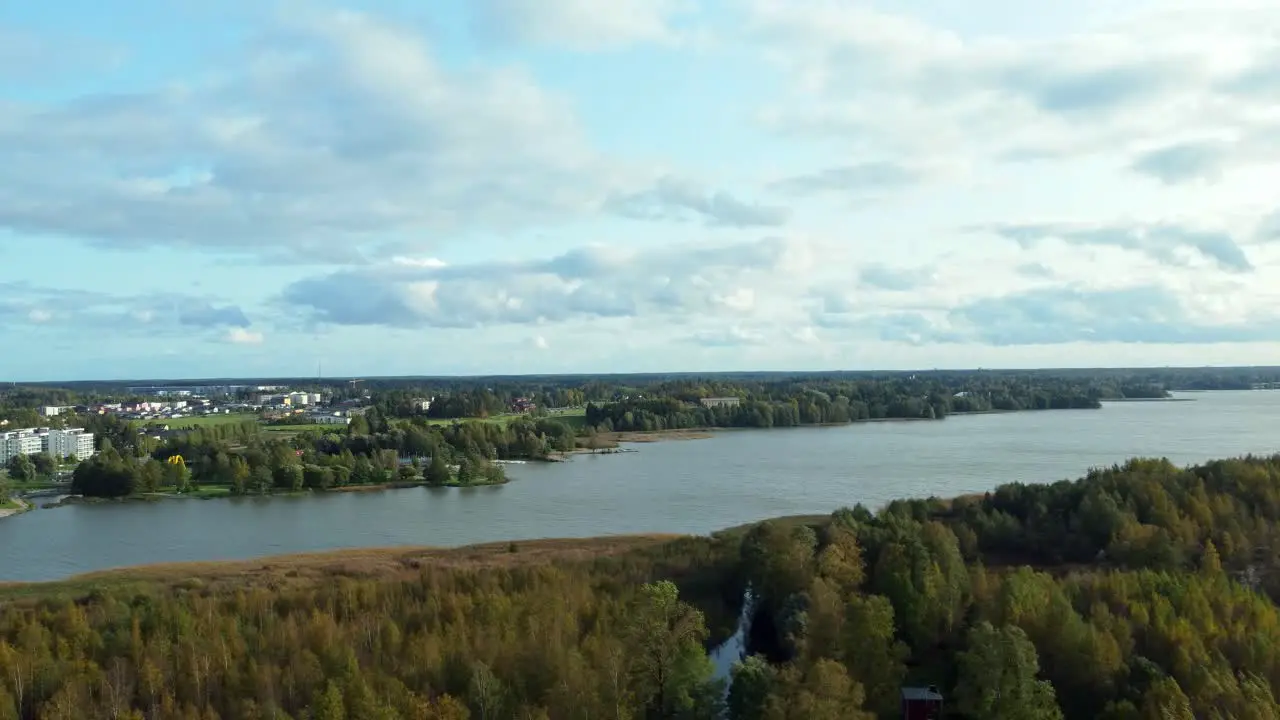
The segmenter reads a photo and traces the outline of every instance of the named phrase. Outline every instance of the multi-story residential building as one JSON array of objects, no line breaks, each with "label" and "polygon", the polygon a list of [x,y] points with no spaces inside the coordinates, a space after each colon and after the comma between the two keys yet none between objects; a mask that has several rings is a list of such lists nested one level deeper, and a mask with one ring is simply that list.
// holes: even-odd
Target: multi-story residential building
[{"label": "multi-story residential building", "polygon": [[57,458],[72,457],[79,459],[86,459],[94,455],[94,434],[78,428],[63,430],[50,430],[44,443],[44,451]]},{"label": "multi-story residential building", "polygon": [[0,464],[6,464],[13,456],[37,454],[43,450],[44,435],[42,430],[32,429],[23,429],[0,433]]},{"label": "multi-story residential building", "polygon": [[94,455],[94,434],[78,428],[64,430],[43,428],[30,428],[0,433],[0,465],[7,463],[15,455],[29,455],[45,452],[58,458],[73,457],[83,460]]}]

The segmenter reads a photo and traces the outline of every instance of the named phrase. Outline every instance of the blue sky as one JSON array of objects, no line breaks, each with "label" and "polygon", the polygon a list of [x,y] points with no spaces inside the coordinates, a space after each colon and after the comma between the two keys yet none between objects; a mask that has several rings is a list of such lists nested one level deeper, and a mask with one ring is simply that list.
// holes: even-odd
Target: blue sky
[{"label": "blue sky", "polygon": [[523,0],[218,2],[136,0],[128,14],[85,0],[0,6],[0,360],[0,378],[20,380],[311,374],[349,375],[1277,363],[1280,353],[1280,200],[1280,8],[1243,0],[1107,2],[780,0]]}]

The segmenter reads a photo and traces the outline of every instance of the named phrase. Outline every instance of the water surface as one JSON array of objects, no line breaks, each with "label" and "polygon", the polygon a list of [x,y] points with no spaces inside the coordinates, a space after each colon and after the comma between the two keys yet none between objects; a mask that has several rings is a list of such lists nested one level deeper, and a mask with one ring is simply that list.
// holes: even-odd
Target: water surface
[{"label": "water surface", "polygon": [[48,580],[105,568],[160,562],[226,559],[339,548],[408,545],[460,545],[490,541],[650,532],[702,533],[773,516],[827,512],[860,502],[875,508],[896,497],[977,493],[1008,481],[1046,482],[1077,477],[1090,466],[1108,465],[1136,455],[1165,456],[1180,464],[1249,453],[1271,453],[1280,450],[1275,421],[1280,418],[1280,390],[1186,394],[1193,402],[1110,402],[1101,410],[1052,411],[952,417],[940,422],[884,422],[832,427],[722,432],[709,439],[640,444],[636,453],[578,457],[569,463],[512,465],[507,469],[514,481],[504,486],[462,489],[444,488],[304,496],[85,505],[38,510],[0,521],[0,580]]}]

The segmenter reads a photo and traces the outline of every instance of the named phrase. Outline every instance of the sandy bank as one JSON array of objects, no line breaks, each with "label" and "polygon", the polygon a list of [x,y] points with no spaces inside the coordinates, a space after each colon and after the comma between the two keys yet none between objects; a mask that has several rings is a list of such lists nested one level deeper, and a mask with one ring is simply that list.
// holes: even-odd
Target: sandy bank
[{"label": "sandy bank", "polygon": [[13,498],[13,502],[17,504],[20,507],[12,508],[0,509],[0,520],[32,509],[32,505],[27,501],[17,498]]}]

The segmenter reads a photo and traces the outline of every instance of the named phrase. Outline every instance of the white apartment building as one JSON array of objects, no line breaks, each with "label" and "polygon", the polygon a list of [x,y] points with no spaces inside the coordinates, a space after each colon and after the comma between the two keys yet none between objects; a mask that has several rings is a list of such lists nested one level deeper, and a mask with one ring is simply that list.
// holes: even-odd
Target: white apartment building
[{"label": "white apartment building", "polygon": [[78,428],[63,430],[49,430],[45,444],[44,451],[58,458],[74,456],[78,459],[86,459],[94,454],[94,435]]},{"label": "white apartment building", "polygon": [[78,428],[64,430],[41,428],[30,428],[0,433],[0,465],[7,463],[15,455],[29,455],[46,452],[57,458],[72,456],[78,459],[86,459],[94,455],[94,434]]},{"label": "white apartment building", "polygon": [[19,430],[0,433],[0,465],[7,464],[12,457],[19,455],[26,455],[37,454],[43,450],[44,438],[40,431],[33,429],[23,429]]}]

